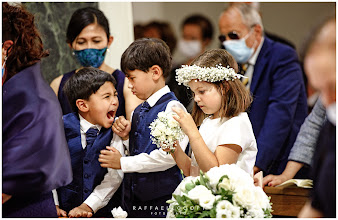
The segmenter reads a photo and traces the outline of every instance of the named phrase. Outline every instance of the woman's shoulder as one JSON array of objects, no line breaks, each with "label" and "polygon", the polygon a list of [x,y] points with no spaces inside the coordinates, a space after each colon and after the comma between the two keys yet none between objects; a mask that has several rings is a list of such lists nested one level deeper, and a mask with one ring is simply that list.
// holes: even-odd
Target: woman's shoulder
[{"label": "woman's shoulder", "polygon": [[59,88],[61,83],[62,83],[62,81],[71,77],[76,71],[77,70],[73,70],[69,72],[68,72],[57,77],[50,83],[50,86],[53,90],[56,95],[58,95]]},{"label": "woman's shoulder", "polygon": [[61,83],[61,81],[63,77],[63,75],[61,75],[59,76],[53,80],[50,84],[50,86],[56,95],[58,94],[59,87]]}]

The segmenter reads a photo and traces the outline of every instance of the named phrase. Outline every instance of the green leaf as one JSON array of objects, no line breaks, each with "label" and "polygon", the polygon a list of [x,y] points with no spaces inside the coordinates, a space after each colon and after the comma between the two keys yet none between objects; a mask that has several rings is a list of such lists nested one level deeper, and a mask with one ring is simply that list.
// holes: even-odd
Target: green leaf
[{"label": "green leaf", "polygon": [[195,188],[195,184],[192,182],[190,183],[186,183],[185,188],[188,192],[192,189]]}]

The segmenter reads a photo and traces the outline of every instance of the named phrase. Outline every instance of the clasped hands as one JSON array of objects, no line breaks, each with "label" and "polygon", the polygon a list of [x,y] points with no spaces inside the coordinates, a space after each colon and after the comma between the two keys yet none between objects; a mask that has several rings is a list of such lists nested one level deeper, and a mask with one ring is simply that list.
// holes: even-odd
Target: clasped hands
[{"label": "clasped hands", "polygon": [[[105,150],[101,150],[100,153],[98,161],[100,162],[101,167],[108,168],[117,169],[121,169],[120,159],[122,156],[119,151],[115,148],[113,147],[107,146]],[[124,140],[127,140],[129,137],[129,133],[131,129],[131,122],[127,120],[122,116],[120,116],[120,117],[116,119],[112,127],[112,131],[119,136]]]}]

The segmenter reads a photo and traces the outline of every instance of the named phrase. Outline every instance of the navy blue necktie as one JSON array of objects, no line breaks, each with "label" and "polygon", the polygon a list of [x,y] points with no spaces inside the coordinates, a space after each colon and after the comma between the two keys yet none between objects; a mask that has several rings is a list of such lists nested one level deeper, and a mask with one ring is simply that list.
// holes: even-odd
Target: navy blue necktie
[{"label": "navy blue necktie", "polygon": [[86,133],[86,143],[87,141],[86,149],[91,147],[93,144],[96,138],[98,133],[98,129],[94,128],[90,128]]},{"label": "navy blue necktie", "polygon": [[141,104],[141,108],[139,113],[139,117],[142,118],[143,118],[143,113],[151,108],[150,107],[150,106],[148,102],[146,101]]}]

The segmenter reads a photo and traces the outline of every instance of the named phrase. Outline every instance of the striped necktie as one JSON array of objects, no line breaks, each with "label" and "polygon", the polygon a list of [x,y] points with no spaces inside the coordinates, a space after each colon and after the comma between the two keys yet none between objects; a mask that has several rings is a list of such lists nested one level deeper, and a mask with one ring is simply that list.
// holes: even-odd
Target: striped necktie
[{"label": "striped necktie", "polygon": [[[240,71],[239,73],[244,76],[245,76],[245,74],[247,70],[249,65],[248,63],[243,63],[245,64],[241,64],[240,67]],[[246,78],[242,77],[241,80],[244,86],[247,86],[248,82],[249,84],[249,79],[248,77]]]}]

